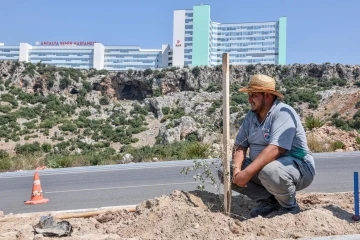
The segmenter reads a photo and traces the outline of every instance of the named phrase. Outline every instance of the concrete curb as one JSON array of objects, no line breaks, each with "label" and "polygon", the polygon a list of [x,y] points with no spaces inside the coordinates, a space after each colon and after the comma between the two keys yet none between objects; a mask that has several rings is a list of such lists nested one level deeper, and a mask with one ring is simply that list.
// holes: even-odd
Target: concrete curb
[{"label": "concrete curb", "polygon": [[360,234],[356,234],[354,235],[342,235],[326,236],[320,237],[304,238],[300,238],[297,240],[360,240]]}]

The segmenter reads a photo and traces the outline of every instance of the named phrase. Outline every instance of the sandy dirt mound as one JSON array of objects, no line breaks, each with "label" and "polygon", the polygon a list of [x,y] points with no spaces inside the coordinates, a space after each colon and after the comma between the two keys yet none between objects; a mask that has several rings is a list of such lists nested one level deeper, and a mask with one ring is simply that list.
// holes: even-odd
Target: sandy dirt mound
[{"label": "sandy dirt mound", "polygon": [[[360,233],[360,222],[355,222],[350,218],[353,214],[353,193],[324,194],[314,193],[299,193],[297,198],[302,210],[299,214],[293,215],[276,212],[265,218],[260,217],[249,219],[249,211],[256,203],[241,195],[232,197],[232,213],[230,218],[218,211],[222,209],[222,200],[218,195],[204,191],[202,192],[197,191],[191,192],[174,191],[171,195],[148,200],[137,206],[135,212],[129,212],[125,210],[110,211],[91,218],[78,218],[66,219],[73,225],[73,231],[71,237],[64,237],[60,239],[245,239],[296,239],[302,237],[339,235],[356,234]],[[19,239],[49,239],[38,235],[34,236],[33,227],[45,213],[30,214],[8,215],[0,218],[0,240]]]}]

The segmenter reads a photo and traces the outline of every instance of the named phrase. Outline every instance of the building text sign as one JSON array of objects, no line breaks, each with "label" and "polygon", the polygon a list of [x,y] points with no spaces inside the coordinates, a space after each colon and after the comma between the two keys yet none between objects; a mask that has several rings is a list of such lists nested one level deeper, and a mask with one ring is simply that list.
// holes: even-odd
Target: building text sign
[{"label": "building text sign", "polygon": [[36,42],[36,45],[47,46],[93,46],[96,41],[90,41],[92,42],[86,41],[88,42],[82,41],[73,41],[75,42],[69,41],[59,41],[61,42],[55,41],[43,41],[41,42]]}]

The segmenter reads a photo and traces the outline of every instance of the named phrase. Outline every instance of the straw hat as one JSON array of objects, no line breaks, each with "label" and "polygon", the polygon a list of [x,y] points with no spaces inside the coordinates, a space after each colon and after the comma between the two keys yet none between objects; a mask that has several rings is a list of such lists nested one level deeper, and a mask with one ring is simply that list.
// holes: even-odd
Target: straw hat
[{"label": "straw hat", "polygon": [[268,76],[261,74],[257,74],[252,76],[249,82],[247,87],[239,89],[239,92],[245,92],[249,93],[254,92],[267,92],[272,94],[275,95],[281,99],[283,99],[284,95],[277,91],[276,92],[275,85],[275,80],[272,78]]}]

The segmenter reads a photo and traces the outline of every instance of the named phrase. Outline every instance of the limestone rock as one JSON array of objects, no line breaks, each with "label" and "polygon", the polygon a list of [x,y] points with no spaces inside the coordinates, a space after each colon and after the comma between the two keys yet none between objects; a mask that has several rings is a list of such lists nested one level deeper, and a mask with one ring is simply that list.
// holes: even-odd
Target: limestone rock
[{"label": "limestone rock", "polygon": [[131,163],[133,159],[133,156],[130,154],[128,153],[124,155],[122,159],[122,163],[124,164]]}]

